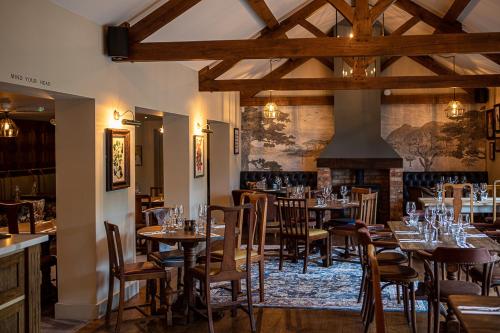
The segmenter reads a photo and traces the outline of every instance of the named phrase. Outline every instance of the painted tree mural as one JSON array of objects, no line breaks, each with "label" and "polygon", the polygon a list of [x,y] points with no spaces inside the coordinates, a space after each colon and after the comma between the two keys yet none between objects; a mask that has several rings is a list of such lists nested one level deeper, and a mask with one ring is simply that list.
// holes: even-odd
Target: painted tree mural
[{"label": "painted tree mural", "polygon": [[470,111],[465,113],[464,117],[458,120],[445,122],[431,121],[419,127],[415,127],[408,124],[404,124],[390,133],[386,139],[403,158],[411,163],[417,163],[426,171],[433,170],[435,163],[438,158],[457,158],[464,167],[469,167],[480,160],[485,158],[485,151],[483,139],[484,127],[481,115],[479,111]]},{"label": "painted tree mural", "polygon": [[294,145],[294,136],[285,134],[286,124],[290,122],[289,115],[284,112],[280,112],[277,119],[265,119],[259,109],[255,107],[245,107],[242,111],[242,117],[241,121],[242,127],[241,136],[242,158],[242,166],[244,170],[248,169],[249,164],[253,164],[256,169],[281,170],[281,165],[275,161],[267,161],[263,158],[259,158],[254,160],[249,160],[251,144],[254,140],[266,147],[272,148],[278,145]]}]

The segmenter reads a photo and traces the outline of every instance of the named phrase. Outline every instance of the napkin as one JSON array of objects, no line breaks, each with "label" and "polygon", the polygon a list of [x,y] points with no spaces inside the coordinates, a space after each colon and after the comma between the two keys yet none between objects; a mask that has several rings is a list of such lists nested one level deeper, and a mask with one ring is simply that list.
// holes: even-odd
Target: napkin
[{"label": "napkin", "polygon": [[493,315],[500,315],[500,307],[493,307],[483,306],[485,307],[479,306],[467,306],[463,305],[465,306],[458,306],[458,309],[464,314],[472,314]]},{"label": "napkin", "polygon": [[412,242],[416,243],[425,242],[425,240],[421,239],[400,239],[397,241],[402,242]]},{"label": "napkin", "polygon": [[152,231],[148,232],[144,232],[141,234],[146,235],[152,235],[163,234],[166,232],[158,231]]},{"label": "napkin", "polygon": [[400,231],[396,231],[393,233],[400,235],[417,235],[420,233],[417,231],[406,231],[398,230]]},{"label": "napkin", "polygon": [[467,234],[467,238],[487,238],[489,237],[485,234]]}]

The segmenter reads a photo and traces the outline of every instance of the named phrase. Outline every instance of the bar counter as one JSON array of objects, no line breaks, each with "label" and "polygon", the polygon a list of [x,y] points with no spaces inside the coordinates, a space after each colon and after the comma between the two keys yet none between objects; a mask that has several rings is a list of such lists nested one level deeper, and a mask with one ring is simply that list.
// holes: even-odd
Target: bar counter
[{"label": "bar counter", "polygon": [[41,280],[40,263],[41,243],[48,241],[48,235],[41,235],[22,234],[18,235],[11,235],[11,238],[0,239],[0,332],[40,332],[40,321],[41,317],[40,300],[40,288]]}]

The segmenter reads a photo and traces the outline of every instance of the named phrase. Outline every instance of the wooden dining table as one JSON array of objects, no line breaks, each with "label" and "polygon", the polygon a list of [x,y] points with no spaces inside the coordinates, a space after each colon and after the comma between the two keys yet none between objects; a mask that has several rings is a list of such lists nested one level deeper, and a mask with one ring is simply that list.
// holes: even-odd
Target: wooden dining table
[{"label": "wooden dining table", "polygon": [[[51,236],[55,236],[57,232],[57,227],[55,218],[51,220],[45,221],[40,221],[35,223],[35,234],[43,234]],[[18,225],[19,229],[19,233],[30,233],[30,223],[19,223]],[[0,233],[8,233],[8,227],[1,227],[0,229]]]},{"label": "wooden dining table", "polygon": [[[387,224],[394,235],[401,249],[401,250],[411,252],[421,250],[431,252],[438,247],[459,247],[454,240],[442,240],[435,242],[426,242],[422,239],[422,235],[419,234],[417,227],[407,225],[404,221],[391,221]],[[472,225],[466,228],[467,238],[467,245],[477,248],[485,248],[492,252],[500,253],[500,244],[487,236]]]},{"label": "wooden dining table", "polygon": [[[490,197],[484,200],[473,203],[473,213],[493,213],[493,198]],[[422,197],[418,199],[424,208],[428,206],[437,205],[437,199],[432,197]],[[470,213],[470,198],[465,198],[465,196],[462,200],[462,213]],[[454,198],[444,198],[444,202],[446,206],[452,207]]]},{"label": "wooden dining table", "polygon": [[[184,254],[184,286],[185,290],[192,290],[191,279],[189,272],[190,268],[192,268],[196,265],[197,253],[196,249],[198,244],[201,242],[206,241],[206,234],[201,232],[187,231],[183,229],[177,229],[167,232],[161,232],[162,226],[150,226],[142,228],[137,231],[137,236],[149,240],[167,244],[181,243]],[[216,225],[212,227],[212,239],[215,240],[223,239],[224,233],[224,225]],[[189,297],[192,297],[193,293],[191,292],[184,292],[184,307],[189,303]]]},{"label": "wooden dining table", "polygon": [[[500,297],[461,295],[451,295],[448,300],[448,305],[456,316],[462,328],[468,333],[481,333],[500,332]],[[471,307],[481,307],[485,309],[473,308]]]}]

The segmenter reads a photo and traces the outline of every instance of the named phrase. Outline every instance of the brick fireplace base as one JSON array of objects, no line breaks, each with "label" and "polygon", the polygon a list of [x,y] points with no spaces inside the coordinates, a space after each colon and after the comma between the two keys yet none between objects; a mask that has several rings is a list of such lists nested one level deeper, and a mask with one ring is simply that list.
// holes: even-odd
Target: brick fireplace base
[{"label": "brick fireplace base", "polygon": [[354,185],[362,185],[366,186],[370,185],[378,187],[379,194],[378,199],[377,223],[385,223],[390,220],[397,220],[401,219],[403,209],[402,205],[403,201],[403,168],[377,169],[364,169],[364,178],[361,184],[356,184],[356,169],[340,169],[318,168],[318,188],[331,184],[332,186],[337,187],[343,185],[353,186]]}]

